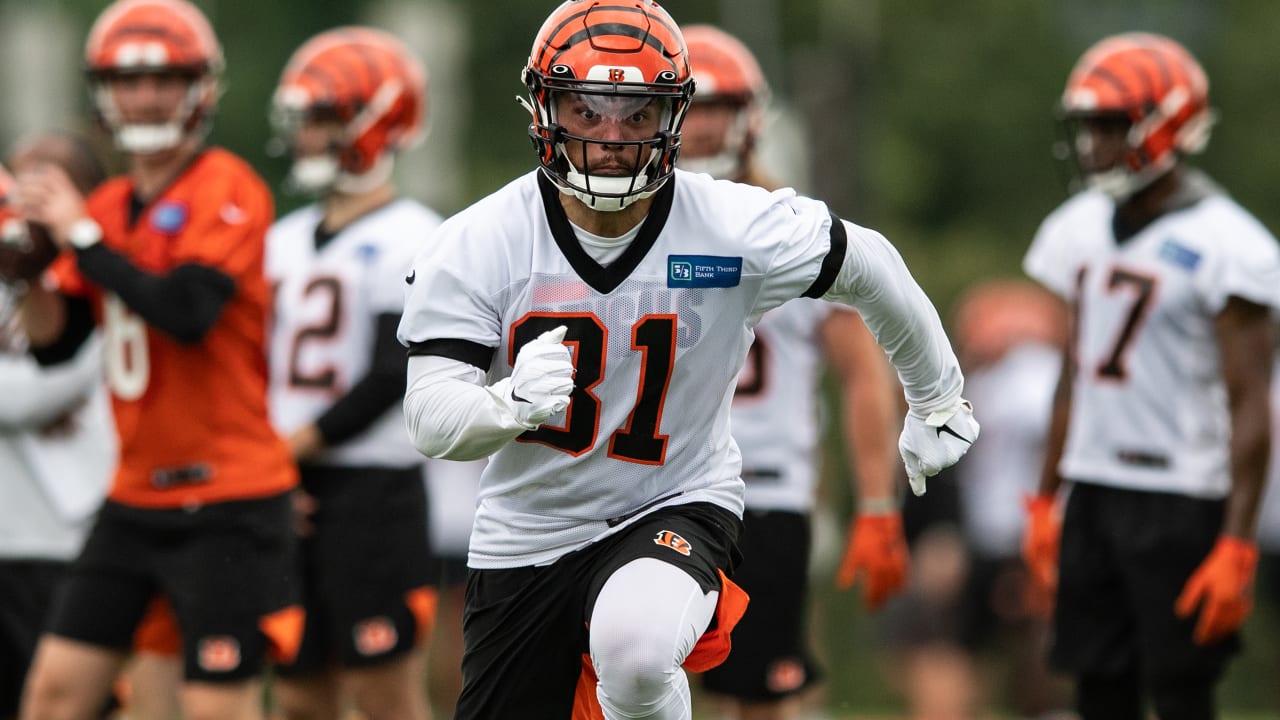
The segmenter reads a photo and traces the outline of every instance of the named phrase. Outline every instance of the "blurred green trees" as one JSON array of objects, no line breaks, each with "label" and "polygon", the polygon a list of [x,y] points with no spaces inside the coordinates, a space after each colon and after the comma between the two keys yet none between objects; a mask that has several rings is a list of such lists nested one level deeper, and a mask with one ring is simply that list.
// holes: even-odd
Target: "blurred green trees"
[{"label": "blurred green trees", "polygon": [[[1271,132],[1280,114],[1280,60],[1269,29],[1280,27],[1280,4],[1261,0],[1198,2],[1191,0],[973,0],[959,4],[940,0],[670,0],[666,5],[678,22],[717,22],[756,47],[777,97],[795,109],[808,127],[814,166],[810,188],[845,216],[883,230],[901,248],[924,285],[944,308],[959,289],[983,275],[1018,273],[1020,256],[1040,218],[1065,196],[1064,170],[1049,154],[1058,136],[1051,110],[1072,64],[1084,48],[1107,33],[1138,29],[1165,32],[1187,44],[1206,66],[1221,120],[1207,154],[1200,162],[1271,228],[1280,228],[1280,210],[1270,198],[1280,152]],[[468,98],[431,97],[433,108],[460,101],[468,108],[461,138],[430,136],[428,142],[461,143],[460,206],[532,167],[526,116],[513,99],[524,90],[518,77],[533,36],[554,2],[434,0],[463,14],[470,29],[463,67],[430,71],[456,73]],[[318,3],[295,0],[202,0],[224,41],[228,60],[227,85],[212,139],[250,158],[277,187],[285,163],[266,157],[267,102],[284,60],[306,37],[323,29],[375,16],[378,7],[412,0]],[[60,9],[87,25],[103,4],[100,0],[49,0],[40,4]]]}]

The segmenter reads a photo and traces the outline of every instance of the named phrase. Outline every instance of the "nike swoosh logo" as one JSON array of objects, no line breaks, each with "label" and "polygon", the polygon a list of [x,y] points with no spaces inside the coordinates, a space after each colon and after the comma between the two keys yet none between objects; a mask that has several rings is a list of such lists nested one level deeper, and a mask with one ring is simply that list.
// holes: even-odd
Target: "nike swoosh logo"
[{"label": "nike swoosh logo", "polygon": [[511,399],[517,402],[529,403],[530,401],[517,395],[513,389],[510,393]]},{"label": "nike swoosh logo", "polygon": [[240,208],[232,203],[227,203],[222,208],[220,212],[221,219],[228,224],[233,225],[238,225],[244,223],[248,218],[247,214]]},{"label": "nike swoosh logo", "polygon": [[416,278],[416,268],[410,274],[405,277],[406,284],[412,285]]},{"label": "nike swoosh logo", "polygon": [[944,431],[948,434],[953,436],[968,444],[972,444],[972,441],[965,438],[947,425],[943,425],[935,428],[937,434],[940,438]]}]

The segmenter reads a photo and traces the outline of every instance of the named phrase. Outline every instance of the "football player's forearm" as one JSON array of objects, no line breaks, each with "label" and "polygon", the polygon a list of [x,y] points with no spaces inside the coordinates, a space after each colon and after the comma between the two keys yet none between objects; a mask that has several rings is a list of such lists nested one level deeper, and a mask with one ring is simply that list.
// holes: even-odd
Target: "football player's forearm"
[{"label": "football player's forearm", "polygon": [[236,284],[233,278],[217,269],[193,263],[179,265],[166,275],[152,274],[139,268],[123,255],[99,243],[89,248],[77,251],[77,265],[84,276],[118,296],[129,308],[158,330],[183,343],[193,344],[201,341],[218,321],[224,308],[235,293]]},{"label": "football player's forearm", "polygon": [[38,296],[34,290],[27,296],[23,306],[23,320],[28,336],[30,353],[40,365],[50,366],[65,363],[76,357],[85,342],[93,332],[95,321],[91,304],[86,298],[65,296],[57,292],[41,291]]},{"label": "football player's forearm", "polygon": [[1226,390],[1230,425],[1228,451],[1232,482],[1226,505],[1223,533],[1251,540],[1256,530],[1256,520],[1271,448],[1271,407],[1272,350],[1274,346],[1271,312],[1267,307],[1233,296],[1215,319],[1215,335],[1218,342],[1222,376]]},{"label": "football player's forearm", "polygon": [[11,432],[37,430],[46,426],[83,402],[101,378],[101,351],[99,342],[84,343],[79,354],[69,362],[50,367],[40,367],[31,358],[22,356],[0,356],[0,426],[0,430]]},{"label": "football player's forearm", "polygon": [[1056,495],[1062,482],[1058,469],[1058,465],[1064,451],[1067,430],[1071,409],[1072,380],[1069,351],[1064,350],[1062,368],[1051,406],[1051,415],[1040,479],[1038,485],[1038,495],[1052,497]]},{"label": "football player's forearm", "polygon": [[855,491],[858,498],[864,501],[896,498],[896,474],[899,460],[896,445],[897,434],[901,424],[898,413],[897,387],[881,351],[876,347],[873,354],[860,355],[858,366],[850,369],[849,376],[843,379],[844,390],[843,413],[846,441],[853,454],[853,463],[857,477]]},{"label": "football player's forearm", "polygon": [[1225,509],[1223,533],[1245,539],[1252,539],[1256,532],[1256,521],[1265,485],[1266,469],[1271,450],[1270,409],[1267,402],[1268,392],[1241,397],[1232,407],[1232,428],[1230,444],[1230,458],[1232,482]]},{"label": "football player's forearm", "polygon": [[[1265,483],[1266,452],[1253,449],[1241,451],[1241,458],[1233,461],[1233,465],[1239,463],[1247,467],[1233,471],[1233,480],[1227,502],[1224,522],[1223,533],[1245,539],[1252,539],[1256,533],[1256,523]],[[1264,446],[1269,447],[1270,442],[1263,442]]]},{"label": "football player's forearm", "polygon": [[860,402],[854,403],[847,401],[844,414],[847,441],[853,453],[853,464],[857,475],[855,491],[860,500],[892,499],[897,496],[895,479],[899,461],[896,448],[896,434],[899,426],[895,423],[891,403],[884,406]]},{"label": "football player's forearm", "polygon": [[474,460],[487,457],[527,429],[496,401],[483,384],[486,375],[474,366],[436,356],[415,356],[409,358],[404,408],[406,426],[412,442],[419,451],[428,457],[453,460]]},{"label": "football player's forearm", "polygon": [[896,508],[896,471],[898,459],[896,437],[901,425],[899,416],[900,390],[883,352],[857,313],[842,308],[828,313],[819,327],[827,368],[837,378],[846,449],[851,450],[856,482],[851,488],[862,510],[864,505]]},{"label": "football player's forearm", "polygon": [[831,288],[824,297],[856,308],[897,371],[912,413],[923,418],[932,412],[951,408],[959,402],[963,384],[963,377],[957,360],[943,329],[938,313],[925,293],[915,281],[896,250],[879,234],[846,222],[849,242],[843,265]]}]

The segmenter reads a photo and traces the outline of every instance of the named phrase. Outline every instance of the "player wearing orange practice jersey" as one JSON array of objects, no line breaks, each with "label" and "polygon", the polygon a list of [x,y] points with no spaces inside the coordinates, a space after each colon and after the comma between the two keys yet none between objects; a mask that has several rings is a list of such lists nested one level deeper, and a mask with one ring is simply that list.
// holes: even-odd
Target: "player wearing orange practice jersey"
[{"label": "player wearing orange practice jersey", "polygon": [[128,174],[106,182],[85,200],[57,167],[37,168],[18,177],[21,212],[46,226],[63,253],[46,276],[45,288],[30,293],[21,308],[34,353],[42,363],[57,363],[80,344],[95,324],[103,326],[107,375],[120,443],[120,462],[107,500],[52,612],[25,691],[23,719],[88,717],[100,705],[133,643],[134,630],[155,595],[169,600],[181,629],[184,658],[183,707],[188,718],[250,718],[262,715],[257,677],[270,648],[288,655],[296,646],[302,612],[291,605],[296,567],[289,494],[298,481],[286,447],[270,427],[266,405],[265,335],[270,295],[263,271],[265,231],[274,217],[270,191],[245,162],[225,150],[204,147],[203,140],[219,90],[222,53],[208,20],[186,0],[121,0],[104,9],[89,34],[85,59],[99,118],[128,159]]}]

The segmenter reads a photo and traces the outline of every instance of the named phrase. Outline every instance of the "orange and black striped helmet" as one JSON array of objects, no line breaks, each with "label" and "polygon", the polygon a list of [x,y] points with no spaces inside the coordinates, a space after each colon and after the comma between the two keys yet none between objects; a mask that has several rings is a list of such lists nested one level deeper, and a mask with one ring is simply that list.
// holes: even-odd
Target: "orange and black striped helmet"
[{"label": "orange and black striped helmet", "polygon": [[711,156],[693,157],[686,152],[681,158],[680,167],[691,171],[708,173],[715,177],[737,179],[744,174],[752,151],[763,129],[765,109],[770,93],[766,79],[755,56],[739,39],[712,25],[691,25],[683,29],[697,90],[693,99],[694,107],[705,104],[727,105],[735,110],[735,118],[725,133],[720,151]]},{"label": "orange and black striped helmet", "polygon": [[[550,177],[592,207],[614,211],[654,192],[671,176],[679,150],[680,128],[695,88],[682,32],[670,15],[653,0],[566,0],[548,16],[538,33],[522,76],[528,89],[532,122],[529,129],[541,167]],[[569,137],[554,116],[556,93],[648,97],[666,103],[663,126],[654,138],[632,143],[650,151],[649,158],[638,167],[634,176],[619,184],[578,172],[565,154],[564,141],[570,139],[591,144],[592,138]]]},{"label": "orange and black striped helmet", "polygon": [[1200,64],[1182,45],[1167,37],[1150,33],[1132,32],[1105,38],[1086,51],[1070,74],[1061,102],[1061,110],[1069,120],[1101,115],[1124,115],[1130,122],[1125,170],[1140,187],[1168,171],[1180,155],[1200,152],[1207,144],[1213,120],[1208,98],[1209,82]]},{"label": "orange and black striped helmet", "polygon": [[186,71],[193,74],[216,73],[221,71],[223,63],[222,49],[209,22],[199,9],[185,0],[119,0],[106,8],[92,26],[85,48],[86,70],[91,74],[152,71]]},{"label": "orange and black striped helmet", "polygon": [[[223,59],[222,49],[210,23],[197,7],[185,0],[118,0],[107,7],[94,22],[85,45],[85,68],[93,88],[95,105],[100,118],[114,134],[117,144],[126,151],[143,153],[163,150],[175,145],[190,133],[203,129],[217,102]],[[112,77],[133,73],[174,73],[191,77],[191,87],[182,107],[170,122],[157,125],[128,125],[121,117],[107,86]]]},{"label": "orange and black striped helmet", "polygon": [[750,50],[737,38],[714,26],[701,24],[687,26],[683,31],[697,88],[694,102],[710,101],[733,102],[744,105],[767,102],[769,94],[768,84],[757,60]]},{"label": "orange and black striped helmet", "polygon": [[288,61],[273,97],[272,116],[278,130],[287,131],[301,121],[319,116],[335,119],[343,126],[343,136],[338,150],[341,171],[355,175],[366,173],[393,153],[410,148],[422,137],[427,113],[427,82],[425,69],[419,58],[402,42],[391,34],[374,28],[349,26],[323,32],[304,43]]}]

